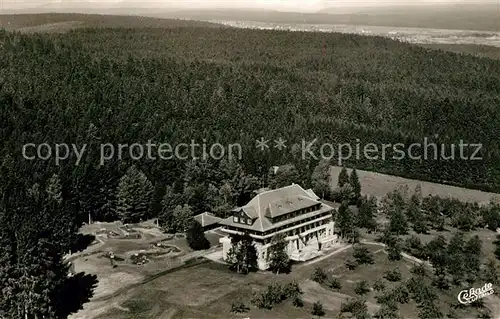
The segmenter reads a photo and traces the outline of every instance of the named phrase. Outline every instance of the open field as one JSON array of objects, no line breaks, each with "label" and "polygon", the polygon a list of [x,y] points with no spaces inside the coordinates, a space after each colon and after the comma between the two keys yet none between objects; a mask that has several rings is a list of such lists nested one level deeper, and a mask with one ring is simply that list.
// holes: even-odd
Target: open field
[{"label": "open field", "polygon": [[[127,295],[130,286],[138,285],[178,267],[184,267],[189,260],[195,260],[201,253],[192,251],[187,245],[185,238],[181,236],[166,235],[154,226],[151,221],[139,224],[125,226],[118,222],[112,223],[97,223],[82,226],[81,233],[96,236],[96,241],[85,250],[67,257],[67,261],[71,261],[73,273],[83,272],[97,276],[98,283],[91,302],[84,306],[86,312],[95,315],[93,311],[99,312],[99,304],[107,304],[107,300],[115,297],[122,298]],[[217,247],[220,236],[215,233],[208,233],[207,237],[215,249]],[[82,314],[76,314],[77,318]]]},{"label": "open field", "polygon": [[[106,312],[96,318],[106,319],[111,318],[157,318],[161,314],[168,318],[225,318],[232,317],[230,310],[231,304],[236,301],[241,301],[250,307],[250,300],[253,292],[265,289],[268,284],[273,281],[285,283],[295,279],[299,282],[308,279],[313,269],[318,265],[329,268],[341,267],[345,259],[350,253],[349,249],[315,263],[305,264],[296,264],[291,274],[285,274],[275,275],[268,272],[259,272],[246,275],[238,275],[228,270],[226,265],[211,262],[195,266],[188,269],[182,269],[158,278],[138,287],[127,293],[125,302],[123,296],[119,296],[109,301],[105,307]],[[309,315],[311,305],[306,304],[302,309],[293,307],[289,300],[269,310],[258,309],[252,306],[250,312],[241,317],[262,318],[302,318]],[[327,316],[332,318],[336,310],[334,309],[327,312]],[[319,298],[312,291],[308,298]],[[378,250],[377,246],[373,246],[373,251]],[[78,315],[73,318],[85,318]],[[347,296],[342,296],[342,301]],[[335,294],[332,298],[337,298]]]},{"label": "open field", "polygon": [[[401,187],[408,186],[411,193],[417,185],[421,186],[423,196],[431,195],[436,195],[442,197],[453,197],[465,202],[477,202],[484,205],[492,200],[500,200],[500,194],[493,193],[458,187],[410,179],[389,175],[361,170],[357,170],[360,182],[362,186],[362,194],[374,196],[380,199],[388,193]],[[336,188],[341,167],[337,166],[331,166],[332,181],[332,186]],[[348,173],[352,170],[348,168]]]},{"label": "open field", "polygon": [[[352,248],[316,263],[296,265],[290,274],[275,275],[268,272],[257,272],[245,276],[229,272],[223,264],[207,263],[170,273],[137,287],[123,295],[110,300],[102,307],[103,312],[95,318],[101,319],[142,318],[245,318],[302,318],[309,317],[312,304],[317,301],[322,302],[327,313],[325,318],[335,318],[340,310],[341,304],[355,295],[354,288],[357,282],[365,279],[371,286],[376,279],[383,278],[385,272],[397,268],[403,273],[403,280],[409,278],[409,270],[414,263],[405,260],[394,262],[388,261],[387,256],[380,247],[367,245],[371,251],[375,253],[375,263],[371,265],[363,265],[351,272],[344,267],[344,261],[351,256]],[[276,306],[271,310],[262,310],[251,305],[250,300],[253,292],[263,290],[271,282],[285,282],[296,280],[304,292],[303,299],[305,303],[304,308],[295,308],[289,300]],[[342,282],[342,288],[338,291],[331,291],[310,280],[310,276],[317,265]],[[460,289],[453,289],[440,295],[439,304],[443,311],[457,305],[456,295]],[[236,315],[230,313],[231,303],[241,301],[251,308],[246,314]],[[401,314],[406,318],[415,318],[417,309],[414,302],[400,306]],[[364,296],[371,314],[379,308],[374,297],[378,294],[373,290]],[[476,310],[468,306],[458,311],[460,318],[475,317]],[[384,280],[388,288],[399,284]]]}]

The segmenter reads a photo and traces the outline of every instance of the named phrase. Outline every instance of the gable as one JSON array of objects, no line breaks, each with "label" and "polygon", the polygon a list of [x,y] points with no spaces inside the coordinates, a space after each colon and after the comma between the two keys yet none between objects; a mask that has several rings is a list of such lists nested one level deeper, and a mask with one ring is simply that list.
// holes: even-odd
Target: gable
[{"label": "gable", "polygon": [[253,216],[249,216],[249,215],[245,210],[244,208],[239,208],[241,209],[236,210],[234,214],[232,215],[234,216],[241,217],[239,218],[253,219],[255,219],[251,217]]}]

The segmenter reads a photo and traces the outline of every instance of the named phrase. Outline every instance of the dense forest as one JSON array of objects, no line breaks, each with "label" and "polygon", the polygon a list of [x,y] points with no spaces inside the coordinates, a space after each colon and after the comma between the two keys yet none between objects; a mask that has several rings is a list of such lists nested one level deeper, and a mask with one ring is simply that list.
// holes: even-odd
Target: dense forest
[{"label": "dense forest", "polygon": [[[426,136],[434,143],[483,143],[482,161],[390,159],[382,160],[354,159],[344,162],[348,166],[408,177],[500,192],[499,140],[500,122],[500,61],[430,50],[383,38],[352,35],[206,28],[181,26],[168,28],[89,28],[58,34],[25,34],[2,31],[0,35],[0,131],[1,141],[0,230],[1,250],[0,283],[9,288],[0,305],[11,318],[38,317],[65,317],[52,310],[62,288],[51,294],[30,294],[29,287],[63,287],[59,274],[65,273],[62,254],[72,250],[77,226],[90,216],[95,220],[159,216],[168,222],[177,204],[189,204],[195,214],[208,210],[223,211],[248,199],[252,190],[281,182],[268,180],[270,166],[289,164],[283,172],[305,187],[311,187],[311,175],[319,162],[312,158],[300,158],[302,140],[335,143],[388,144],[421,142]],[[145,143],[149,140],[173,145],[192,141],[242,145],[243,155],[240,161],[136,160],[128,158],[110,160],[99,166],[99,143]],[[28,160],[22,157],[22,147],[27,143],[62,143],[89,144],[79,166],[74,155],[58,165],[52,160]],[[269,139],[282,138],[288,141],[287,151],[272,149],[262,152],[255,149],[255,141],[262,137]],[[47,278],[38,266],[53,265],[53,277]],[[43,256],[36,265],[32,256]]]}]

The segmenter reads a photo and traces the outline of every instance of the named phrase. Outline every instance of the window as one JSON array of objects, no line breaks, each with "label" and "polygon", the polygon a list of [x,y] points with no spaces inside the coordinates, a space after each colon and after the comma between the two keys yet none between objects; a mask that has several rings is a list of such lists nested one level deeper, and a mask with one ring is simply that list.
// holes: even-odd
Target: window
[{"label": "window", "polygon": [[253,224],[252,223],[251,219],[247,219],[247,224],[249,225]]},{"label": "window", "polygon": [[234,222],[239,223],[239,217],[238,216],[234,216],[233,219]]}]

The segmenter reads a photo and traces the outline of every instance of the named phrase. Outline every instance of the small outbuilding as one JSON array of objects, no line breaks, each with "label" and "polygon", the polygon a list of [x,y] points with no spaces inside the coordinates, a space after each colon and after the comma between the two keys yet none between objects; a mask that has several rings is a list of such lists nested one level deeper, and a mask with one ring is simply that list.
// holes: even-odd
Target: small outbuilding
[{"label": "small outbuilding", "polygon": [[205,231],[213,229],[219,227],[219,223],[221,220],[221,218],[219,218],[208,212],[206,212],[201,214],[194,216],[194,219],[200,223],[204,230]]}]

